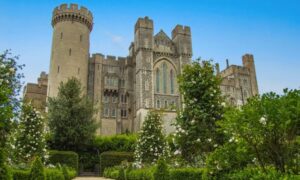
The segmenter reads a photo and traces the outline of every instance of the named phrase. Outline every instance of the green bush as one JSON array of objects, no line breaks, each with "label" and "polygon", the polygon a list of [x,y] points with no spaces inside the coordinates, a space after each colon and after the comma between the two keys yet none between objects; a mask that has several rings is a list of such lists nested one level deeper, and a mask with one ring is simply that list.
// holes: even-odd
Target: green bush
[{"label": "green bush", "polygon": [[12,170],[13,178],[15,180],[28,180],[30,175],[30,171],[28,170],[18,170],[14,169]]},{"label": "green bush", "polygon": [[49,152],[49,158],[48,163],[51,164],[56,165],[58,164],[65,165],[74,169],[77,171],[78,171],[78,154],[74,152],[70,151],[60,151],[52,150],[50,151]]},{"label": "green bush", "polygon": [[172,169],[170,172],[170,179],[173,180],[198,180],[202,178],[202,176],[203,170],[198,168],[180,168],[176,169]]},{"label": "green bush", "polygon": [[122,135],[107,136],[103,137],[101,136],[97,136],[94,141],[92,146],[98,149],[100,153],[108,151],[117,151],[124,152],[122,151],[129,152],[134,152],[135,146],[137,139],[136,135],[130,135],[120,134]]},{"label": "green bush", "polygon": [[36,158],[33,162],[30,172],[30,176],[29,180],[45,180],[45,178],[44,167],[40,158],[38,157],[36,157]]},{"label": "green bush", "polygon": [[119,178],[120,168],[119,166],[115,166],[113,167],[109,167],[105,168],[103,173],[103,177],[114,179],[118,179]]},{"label": "green bush", "polygon": [[159,159],[158,162],[158,163],[153,174],[154,180],[169,180],[170,176],[169,178],[169,171],[168,167],[166,163],[163,159]]},{"label": "green bush", "polygon": [[63,172],[59,169],[46,169],[45,172],[46,180],[65,180],[65,178]]},{"label": "green bush", "polygon": [[12,177],[12,173],[9,167],[3,164],[1,165],[0,166],[0,179],[3,180],[1,179],[6,180],[11,180],[13,176]]},{"label": "green bush", "polygon": [[127,180],[152,180],[153,178],[153,170],[154,172],[153,168],[144,168],[142,169],[133,169],[129,171],[126,171],[126,176]]},{"label": "green bush", "polygon": [[300,179],[300,175],[285,174],[281,173],[280,172],[275,170],[275,168],[270,167],[266,167],[266,172],[262,172],[264,171],[260,168],[254,167],[247,167],[242,170],[235,171],[231,173],[222,176],[226,179],[236,180],[245,179],[259,180],[262,179],[266,180],[281,179],[286,179],[293,180]]},{"label": "green bush", "polygon": [[100,156],[100,174],[102,175],[105,168],[110,167],[117,166],[115,165],[120,165],[122,161],[124,161],[133,162],[134,158],[134,154],[131,152],[120,152],[110,151],[108,152],[103,152]]}]

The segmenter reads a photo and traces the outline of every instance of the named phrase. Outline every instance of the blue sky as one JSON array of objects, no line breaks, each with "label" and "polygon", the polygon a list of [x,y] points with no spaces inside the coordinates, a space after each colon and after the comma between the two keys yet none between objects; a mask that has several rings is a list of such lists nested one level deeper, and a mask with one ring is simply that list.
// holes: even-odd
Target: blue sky
[{"label": "blue sky", "polygon": [[300,0],[294,0],[167,0],[151,0],[146,1],[136,0],[122,0],[66,1],[54,0],[48,1],[26,0],[0,0],[0,10],[0,53],[6,49],[11,49],[13,53],[20,56],[20,63],[27,65],[24,70],[25,82],[35,82],[41,71],[48,71],[49,67],[52,34],[51,19],[53,8],[62,3],[75,3],[85,6],[94,13],[94,28],[91,34],[91,53],[101,53],[106,55],[127,56],[129,43],[133,40],[134,25],[138,17],[148,16],[154,20],[155,33],[162,29],[170,36],[173,28],[178,24],[190,26],[192,31],[193,51],[193,58],[201,57],[205,59],[211,58],[220,63],[221,69],[225,68],[225,58],[229,59],[230,64],[241,64],[241,56],[246,53],[250,53],[254,55],[260,92],[274,91],[281,93],[283,88],[300,88]]}]

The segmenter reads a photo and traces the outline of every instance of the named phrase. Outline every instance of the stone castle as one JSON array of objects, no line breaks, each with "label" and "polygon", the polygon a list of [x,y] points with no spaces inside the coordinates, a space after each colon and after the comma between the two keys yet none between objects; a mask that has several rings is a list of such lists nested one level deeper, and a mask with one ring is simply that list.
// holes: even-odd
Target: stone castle
[{"label": "stone castle", "polygon": [[[155,34],[153,21],[147,17],[139,18],[136,23],[134,29],[134,39],[129,48],[129,53],[127,57],[105,56],[99,53],[90,55],[90,36],[93,26],[93,17],[91,12],[87,9],[74,4],[69,5],[63,4],[54,9],[52,18],[53,34],[50,67],[47,89],[42,101],[45,102],[47,97],[54,97],[57,95],[60,82],[65,82],[71,77],[76,77],[81,81],[84,93],[90,97],[99,111],[95,116],[101,127],[98,130],[97,134],[108,135],[122,133],[127,131],[132,132],[139,130],[148,110],[153,109],[163,109],[164,113],[164,126],[167,133],[173,131],[171,124],[174,120],[176,116],[176,108],[181,108],[182,101],[176,79],[177,75],[181,73],[183,66],[191,62],[192,54],[192,47],[191,30],[189,26],[176,25],[172,32],[172,37],[168,37],[162,30]],[[249,97],[258,94],[258,90],[253,55],[247,54],[243,56],[243,66],[229,65],[227,61],[227,68],[220,72],[219,67],[216,72],[224,78],[221,87],[223,94],[226,95],[228,102],[234,105],[243,105]],[[34,99],[33,92],[31,95],[27,95],[27,99]],[[28,89],[34,84],[28,84],[24,89]],[[23,95],[26,96],[26,90]]]}]

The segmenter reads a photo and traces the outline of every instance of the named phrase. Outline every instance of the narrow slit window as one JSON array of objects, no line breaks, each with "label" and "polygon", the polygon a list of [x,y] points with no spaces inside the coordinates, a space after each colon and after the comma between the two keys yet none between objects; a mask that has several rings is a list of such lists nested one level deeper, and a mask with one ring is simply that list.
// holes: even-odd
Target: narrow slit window
[{"label": "narrow slit window", "polygon": [[83,36],[81,34],[80,36],[80,42],[82,42],[82,40]]},{"label": "narrow slit window", "polygon": [[69,52],[69,56],[71,56],[72,51],[70,47]]},{"label": "narrow slit window", "polygon": [[57,72],[58,74],[60,70],[60,66],[58,66],[57,68]]},{"label": "narrow slit window", "polygon": [[63,32],[61,32],[60,37],[60,39],[63,39]]}]

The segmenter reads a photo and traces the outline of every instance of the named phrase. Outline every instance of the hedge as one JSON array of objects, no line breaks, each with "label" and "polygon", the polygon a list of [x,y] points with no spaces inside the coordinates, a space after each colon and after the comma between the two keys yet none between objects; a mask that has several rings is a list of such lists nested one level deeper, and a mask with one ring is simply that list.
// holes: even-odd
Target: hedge
[{"label": "hedge", "polygon": [[[76,177],[76,171],[67,168],[67,176],[70,179],[64,177],[66,177],[65,175],[64,175],[62,170],[60,169],[54,168],[50,168],[52,169],[45,168],[45,174],[46,180],[70,180]],[[13,176],[13,180],[29,180],[30,176],[30,170],[19,170],[13,169],[12,172]]]},{"label": "hedge", "polygon": [[175,180],[183,180],[181,179],[188,180],[196,180],[194,179],[200,180],[202,177],[203,170],[198,168],[180,168],[176,169],[171,169],[170,174],[170,179]]},{"label": "hedge", "polygon": [[102,175],[105,168],[110,167],[117,166],[115,165],[120,165],[122,161],[126,161],[125,160],[129,162],[133,162],[134,160],[134,154],[131,152],[123,152],[109,151],[107,152],[103,152],[100,156],[100,175]]},{"label": "hedge", "polygon": [[[169,172],[169,179],[172,180],[198,180],[202,179],[202,177],[203,169],[191,168],[179,168],[173,169],[171,168]],[[126,179],[129,180],[150,180],[154,179],[154,175],[156,168],[153,166],[151,167],[139,169],[127,169],[126,172]],[[115,166],[117,167],[106,168],[104,172],[104,177],[109,178],[115,179],[119,179],[120,178],[119,174],[120,176],[121,167]]]},{"label": "hedge", "polygon": [[50,151],[49,152],[49,161],[48,159],[49,164],[58,165],[56,164],[65,165],[74,169],[78,172],[78,154],[74,152],[70,151],[60,151],[52,150]]}]

